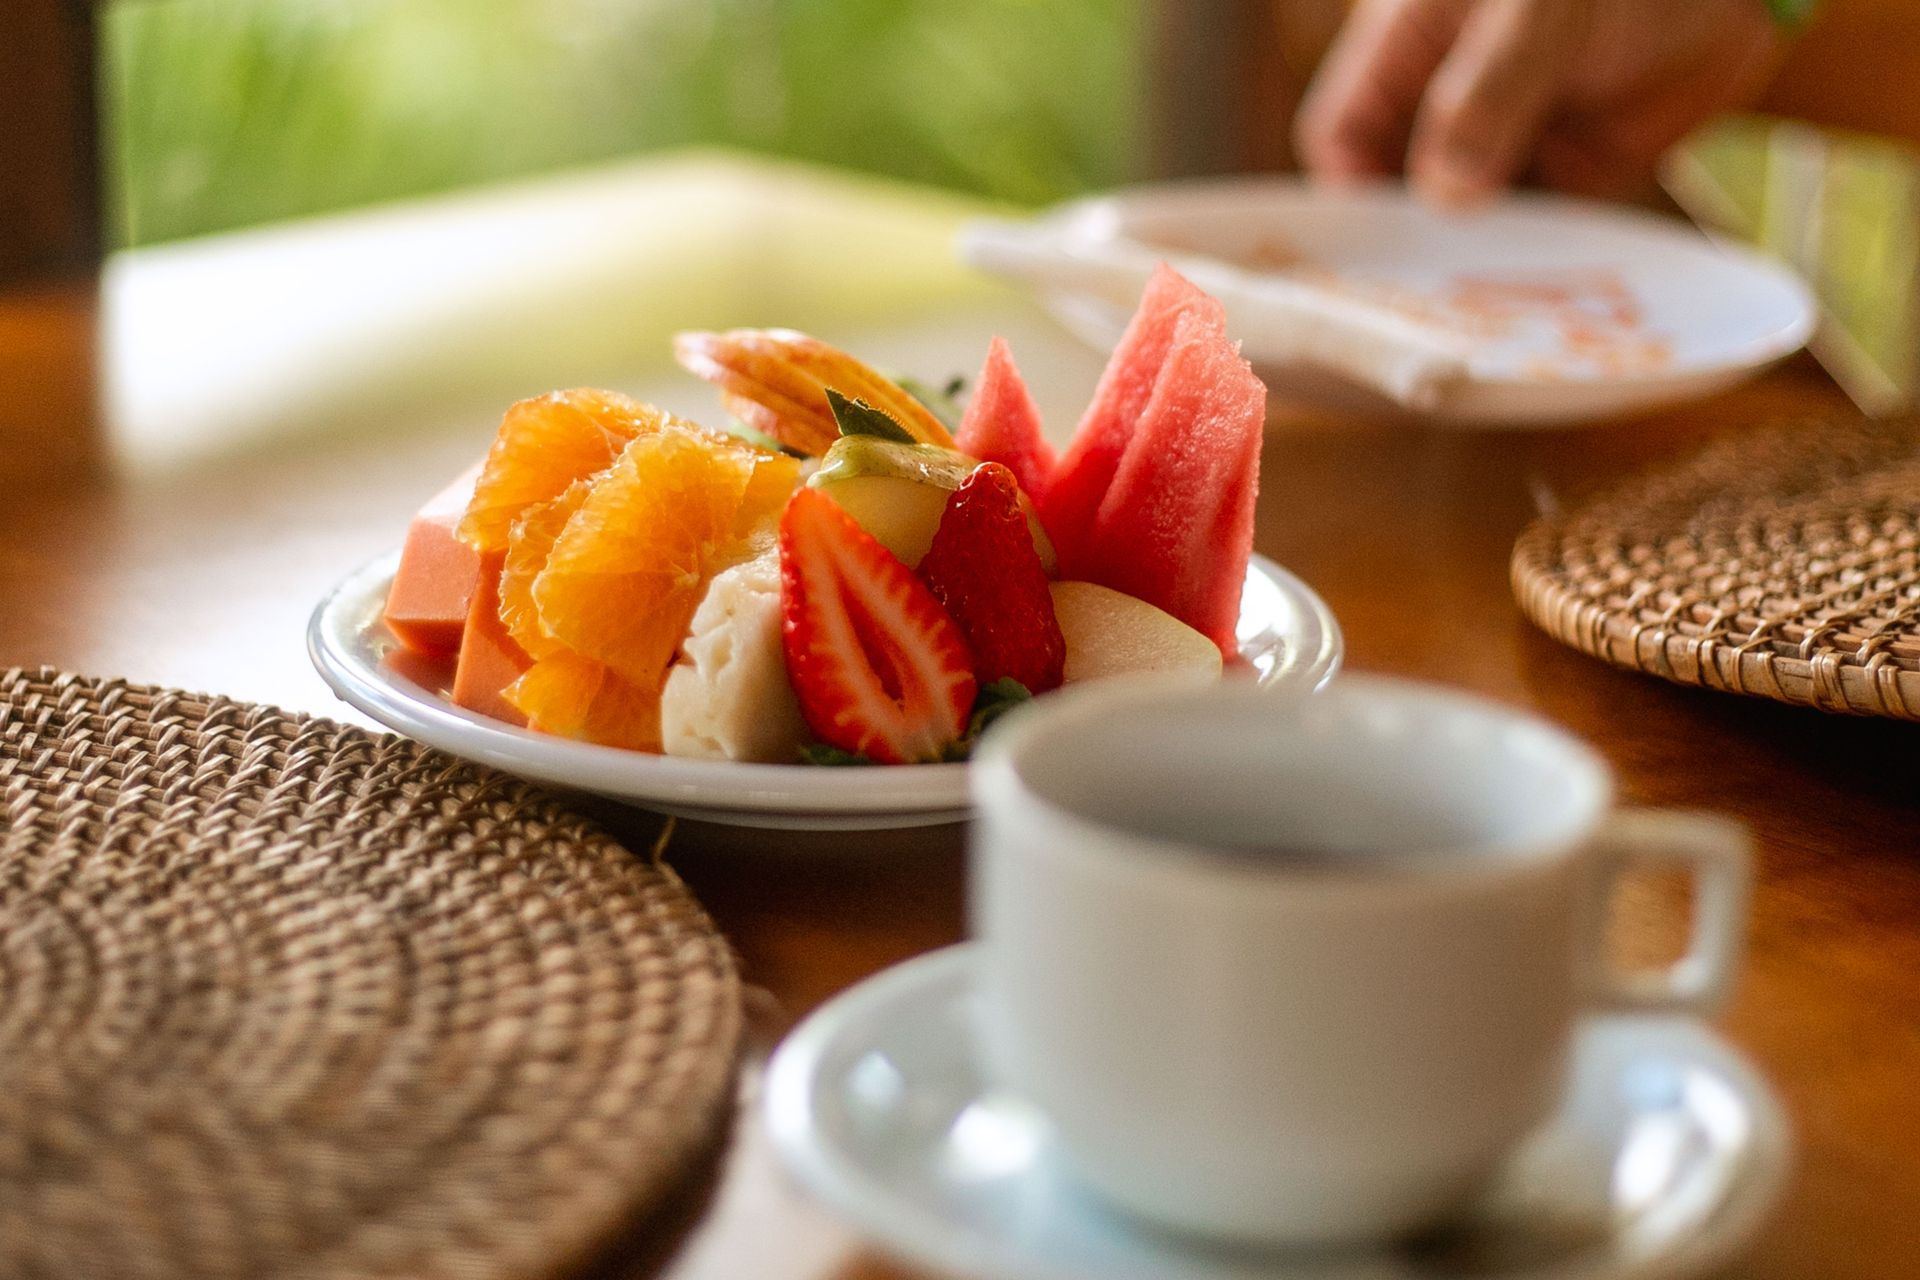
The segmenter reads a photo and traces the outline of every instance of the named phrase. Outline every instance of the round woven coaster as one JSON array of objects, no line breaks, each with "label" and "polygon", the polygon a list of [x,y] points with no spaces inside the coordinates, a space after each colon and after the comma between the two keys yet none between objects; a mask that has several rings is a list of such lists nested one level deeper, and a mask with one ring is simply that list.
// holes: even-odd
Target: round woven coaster
[{"label": "round woven coaster", "polygon": [[570,1271],[657,1199],[710,1143],[729,1104],[740,1024],[738,983],[728,949],[673,874],[632,854],[537,790],[400,739],[238,702],[51,672],[0,671],[0,1277],[283,1277],[533,1278]]},{"label": "round woven coaster", "polygon": [[1920,719],[1920,426],[1863,422],[1788,422],[1726,437],[1680,465],[1648,472],[1568,513],[1538,522],[1520,538],[1511,565],[1514,588],[1525,614],[1558,639],[1610,662],[1680,682],[1839,712]]}]

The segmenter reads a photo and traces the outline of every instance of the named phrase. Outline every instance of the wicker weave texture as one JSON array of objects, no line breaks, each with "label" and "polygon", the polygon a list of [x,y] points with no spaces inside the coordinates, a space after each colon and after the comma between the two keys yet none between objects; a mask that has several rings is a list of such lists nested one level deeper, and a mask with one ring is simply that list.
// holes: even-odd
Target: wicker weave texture
[{"label": "wicker weave texture", "polygon": [[682,885],[532,788],[396,738],[238,702],[46,672],[0,671],[0,1277],[287,1277],[534,1278],[568,1271],[661,1196],[712,1139],[729,1103],[739,1034],[739,988],[728,950]]},{"label": "wicker weave texture", "polygon": [[1520,538],[1511,561],[1514,588],[1525,613],[1557,639],[1611,662],[1680,682],[1833,711],[1920,719],[1920,426],[1908,423],[1810,422],[1776,424],[1723,438],[1682,464],[1649,472],[1563,515],[1537,522]]}]

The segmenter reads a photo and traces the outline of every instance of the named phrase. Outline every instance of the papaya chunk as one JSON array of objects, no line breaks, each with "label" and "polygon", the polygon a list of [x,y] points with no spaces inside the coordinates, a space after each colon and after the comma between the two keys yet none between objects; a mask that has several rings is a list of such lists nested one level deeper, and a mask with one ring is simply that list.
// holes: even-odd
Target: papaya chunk
[{"label": "papaya chunk", "polygon": [[481,571],[481,554],[457,538],[455,530],[467,507],[479,470],[477,464],[424,505],[410,522],[399,565],[389,590],[382,617],[388,628],[409,651],[430,656],[451,656],[461,648],[462,638]]}]

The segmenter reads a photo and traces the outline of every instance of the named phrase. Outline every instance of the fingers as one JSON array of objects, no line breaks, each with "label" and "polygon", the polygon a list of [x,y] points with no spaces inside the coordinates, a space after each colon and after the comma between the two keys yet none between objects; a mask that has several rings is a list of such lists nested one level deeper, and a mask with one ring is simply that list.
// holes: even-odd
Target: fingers
[{"label": "fingers", "polygon": [[1409,181],[1425,200],[1446,208],[1471,207],[1495,195],[1524,169],[1549,117],[1585,32],[1586,14],[1583,0],[1481,0],[1467,14],[1454,43],[1435,71],[1422,97],[1412,131],[1406,166]]},{"label": "fingers", "polygon": [[1296,116],[1295,146],[1307,170],[1316,177],[1338,181],[1398,174],[1423,93],[1452,45],[1472,0],[1362,0],[1326,57]]},{"label": "fingers", "polygon": [[[1778,41],[1759,5],[1731,0],[1711,21],[1685,5],[1667,22],[1648,22],[1646,13],[1617,32],[1594,28],[1593,0],[1361,0],[1306,97],[1295,126],[1299,153],[1311,174],[1336,181],[1401,173],[1425,200],[1442,207],[1467,207],[1489,199],[1530,167],[1553,185],[1594,192],[1617,188],[1620,176],[1644,177],[1663,150],[1713,110],[1739,100],[1764,75]],[[1621,28],[1624,10],[1602,8],[1598,15]],[[1688,16],[1698,19],[1698,30],[1683,29]]]},{"label": "fingers", "polygon": [[1562,117],[1539,141],[1534,168],[1539,178],[1550,186],[1577,194],[1605,197],[1635,194],[1646,185],[1662,154],[1708,116],[1743,103],[1768,77],[1781,45],[1773,25],[1762,21],[1743,31],[1727,30],[1725,40],[1712,48],[1710,59],[1670,69],[1656,82],[1640,84],[1619,100]]}]

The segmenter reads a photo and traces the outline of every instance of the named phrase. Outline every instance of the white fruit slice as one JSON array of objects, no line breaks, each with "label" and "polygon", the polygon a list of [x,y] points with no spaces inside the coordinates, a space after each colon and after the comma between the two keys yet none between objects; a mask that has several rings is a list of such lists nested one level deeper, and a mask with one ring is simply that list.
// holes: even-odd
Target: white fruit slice
[{"label": "white fruit slice", "polygon": [[1220,649],[1204,635],[1148,602],[1096,584],[1072,580],[1050,583],[1056,617],[1065,641],[1065,683],[1144,673],[1191,673],[1197,678],[1219,678],[1223,667]]},{"label": "white fruit slice", "polygon": [[[951,449],[855,435],[842,438],[831,447],[807,483],[827,494],[865,530],[910,568],[917,567],[927,552],[944,513],[948,497],[980,463]],[[1049,575],[1056,571],[1052,546],[1024,494],[1022,500],[1041,560]]]},{"label": "white fruit slice", "polygon": [[781,641],[780,571],[777,549],[716,574],[693,618],[689,634],[665,683],[661,705],[663,749],[667,755],[794,764],[809,736],[787,676]]}]

